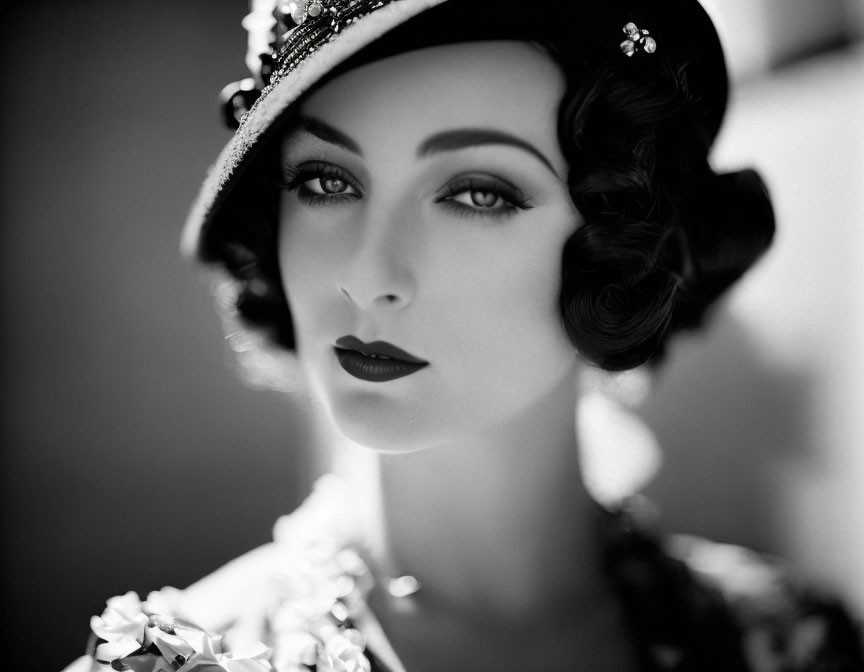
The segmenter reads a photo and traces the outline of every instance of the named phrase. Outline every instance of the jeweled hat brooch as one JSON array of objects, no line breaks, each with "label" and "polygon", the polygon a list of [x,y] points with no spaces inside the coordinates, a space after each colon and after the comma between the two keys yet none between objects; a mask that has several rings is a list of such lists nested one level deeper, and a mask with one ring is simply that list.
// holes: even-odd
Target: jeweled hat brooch
[{"label": "jeweled hat brooch", "polygon": [[[183,253],[207,262],[220,260],[210,232],[230,224],[222,214],[228,201],[270,134],[274,134],[295,101],[334,69],[362,54],[373,54],[382,37],[398,40],[401,52],[453,42],[488,40],[552,41],[577,45],[590,59],[620,68],[653,68],[668,65],[684,69],[708,138],[716,137],[727,103],[727,76],[722,49],[714,25],[697,0],[533,0],[529,6],[522,0],[252,0],[250,12],[242,22],[249,35],[246,62],[252,77],[227,87],[223,93],[225,119],[236,131],[211,168],[187,219],[182,242]],[[626,40],[621,41],[622,25]]]}]

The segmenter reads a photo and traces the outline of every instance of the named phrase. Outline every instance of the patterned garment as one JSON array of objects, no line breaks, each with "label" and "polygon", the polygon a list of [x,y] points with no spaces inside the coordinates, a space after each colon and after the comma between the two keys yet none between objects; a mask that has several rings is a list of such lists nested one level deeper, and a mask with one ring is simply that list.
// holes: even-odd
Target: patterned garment
[{"label": "patterned garment", "polygon": [[[743,548],[687,536],[661,537],[648,531],[639,498],[613,511],[598,507],[599,530],[609,576],[621,600],[643,672],[864,672],[864,656],[859,629],[839,603],[808,588],[788,567]],[[333,477],[324,477],[301,508],[276,522],[273,543],[243,557],[186,591],[166,590],[148,597],[147,603],[168,605],[172,616],[187,619],[224,635],[225,653],[183,658],[189,662],[164,667],[182,672],[196,672],[195,660],[207,662],[201,670],[269,670],[289,672],[402,672],[401,665],[365,601],[375,580],[362,556],[362,545],[346,511],[342,484]],[[112,669],[111,663],[99,664],[91,656],[97,645],[117,646],[95,637],[90,656],[79,660],[65,672],[83,672]],[[232,651],[255,651],[246,661],[232,660]],[[172,637],[153,629],[163,648]],[[127,595],[113,600],[141,603]],[[264,656],[258,639],[272,649]],[[115,662],[113,669],[145,669],[124,666]],[[160,621],[144,608],[151,623]]]},{"label": "patterned garment", "polygon": [[864,657],[859,629],[839,602],[810,588],[780,561],[770,559],[739,546],[712,542],[701,538],[679,535],[663,540],[639,523],[638,505],[604,513],[605,556],[609,573],[622,600],[639,653],[641,669],[647,672],[864,672]]}]

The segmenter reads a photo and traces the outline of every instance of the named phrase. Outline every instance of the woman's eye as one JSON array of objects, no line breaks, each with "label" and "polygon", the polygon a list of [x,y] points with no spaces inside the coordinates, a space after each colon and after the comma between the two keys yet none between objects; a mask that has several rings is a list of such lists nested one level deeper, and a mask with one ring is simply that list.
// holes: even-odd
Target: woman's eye
[{"label": "woman's eye", "polygon": [[323,195],[357,194],[356,190],[345,180],[337,177],[322,176],[304,181],[302,187],[311,193]]},{"label": "woman's eye", "polygon": [[500,209],[505,207],[512,206],[505,198],[495,191],[488,190],[470,189],[451,196],[452,200],[467,206],[482,209]]},{"label": "woman's eye", "polygon": [[296,194],[298,200],[309,205],[323,205],[336,204],[349,200],[360,198],[362,194],[361,188],[348,172],[338,166],[327,163],[314,163],[295,168],[286,168],[284,172],[283,187]]},{"label": "woman's eye", "polygon": [[525,200],[520,191],[509,183],[498,178],[469,176],[464,178],[458,178],[443,188],[439,194],[438,202],[454,210],[459,214],[470,216],[476,215],[495,216],[505,216],[531,207]]}]

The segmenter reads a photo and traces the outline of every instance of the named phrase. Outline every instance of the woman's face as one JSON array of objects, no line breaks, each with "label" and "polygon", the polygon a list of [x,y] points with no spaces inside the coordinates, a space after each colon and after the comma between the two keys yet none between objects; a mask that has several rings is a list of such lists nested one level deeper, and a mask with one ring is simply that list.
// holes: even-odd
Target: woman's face
[{"label": "woman's face", "polygon": [[[557,66],[537,48],[518,42],[485,42],[442,46],[399,55],[349,71],[316,90],[301,104],[299,121],[283,140],[282,165],[286,186],[281,199],[279,257],[294,324],[298,357],[339,430],[356,442],[386,451],[407,451],[464,439],[499,426],[534,404],[574,372],[575,352],[563,329],[557,306],[562,246],[580,222],[564,181],[566,168],[556,137],[557,110],[565,84]],[[373,342],[391,343],[403,353],[368,347]]]}]

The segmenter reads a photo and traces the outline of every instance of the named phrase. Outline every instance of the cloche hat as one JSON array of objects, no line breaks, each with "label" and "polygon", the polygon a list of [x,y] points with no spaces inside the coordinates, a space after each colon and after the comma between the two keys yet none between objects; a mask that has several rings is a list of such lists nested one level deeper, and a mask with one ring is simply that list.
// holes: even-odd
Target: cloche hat
[{"label": "cloche hat", "polygon": [[253,0],[252,10],[242,23],[249,33],[249,51],[246,60],[253,77],[228,87],[223,93],[227,121],[238,128],[209,171],[187,219],[182,240],[183,253],[206,262],[217,259],[207,242],[220,225],[220,214],[258,152],[279,129],[279,123],[301,95],[345,62],[361,52],[374,59],[375,44],[382,36],[401,45],[403,51],[452,42],[511,39],[524,40],[558,40],[579,43],[595,62],[611,62],[622,68],[669,68],[684,72],[696,115],[709,142],[717,136],[726,108],[728,93],[727,71],[719,38],[712,22],[697,0],[447,0]]}]

